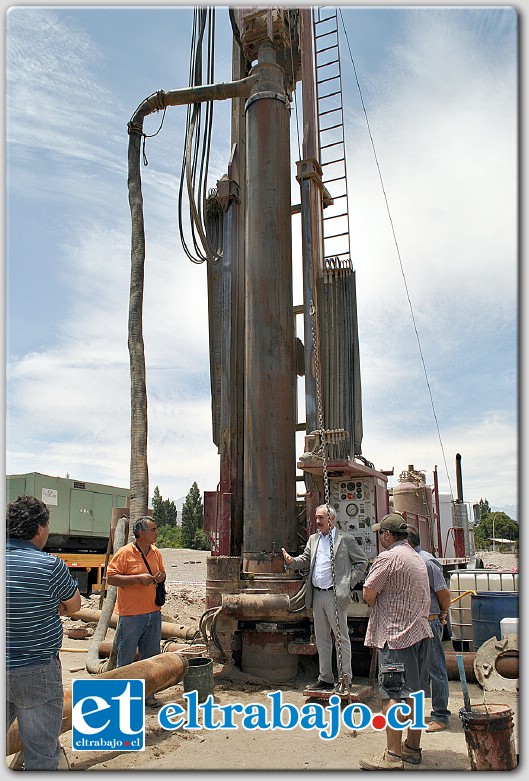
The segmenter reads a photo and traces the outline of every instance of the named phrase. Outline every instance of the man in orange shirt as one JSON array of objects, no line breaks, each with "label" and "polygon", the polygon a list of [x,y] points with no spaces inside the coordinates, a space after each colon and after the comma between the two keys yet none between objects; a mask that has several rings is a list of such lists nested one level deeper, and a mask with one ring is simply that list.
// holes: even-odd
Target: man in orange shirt
[{"label": "man in orange shirt", "polygon": [[[161,631],[161,616],[160,607],[155,604],[156,584],[165,581],[166,575],[161,554],[155,545],[159,528],[150,516],[142,516],[133,524],[134,541],[120,548],[114,555],[107,568],[107,584],[118,587],[117,610],[119,617],[117,632],[117,668],[132,663],[138,650],[140,659],[145,659],[160,653]],[[156,699],[152,696],[146,699],[146,704],[156,705]]]}]

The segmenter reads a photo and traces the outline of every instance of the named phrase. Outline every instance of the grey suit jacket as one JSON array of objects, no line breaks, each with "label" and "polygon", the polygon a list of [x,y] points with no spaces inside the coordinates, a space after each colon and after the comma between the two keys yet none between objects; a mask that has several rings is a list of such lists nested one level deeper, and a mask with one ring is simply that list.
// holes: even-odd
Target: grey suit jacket
[{"label": "grey suit jacket", "polygon": [[[336,529],[333,547],[336,582],[336,593],[339,601],[348,603],[353,587],[364,578],[367,564],[367,556],[351,534],[342,532]],[[315,563],[317,548],[321,534],[317,532],[309,537],[303,553],[293,559],[287,568],[296,570],[309,569],[305,602],[307,608],[312,606],[313,593],[312,576]]]}]

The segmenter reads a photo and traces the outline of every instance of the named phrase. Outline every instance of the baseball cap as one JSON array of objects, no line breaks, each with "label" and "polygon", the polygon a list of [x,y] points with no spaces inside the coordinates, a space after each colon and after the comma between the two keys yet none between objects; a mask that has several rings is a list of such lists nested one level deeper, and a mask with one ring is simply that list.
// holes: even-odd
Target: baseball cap
[{"label": "baseball cap", "polygon": [[383,517],[379,523],[375,523],[371,527],[373,531],[383,530],[387,530],[391,532],[406,532],[407,528],[407,524],[403,516],[399,513],[393,512]]}]

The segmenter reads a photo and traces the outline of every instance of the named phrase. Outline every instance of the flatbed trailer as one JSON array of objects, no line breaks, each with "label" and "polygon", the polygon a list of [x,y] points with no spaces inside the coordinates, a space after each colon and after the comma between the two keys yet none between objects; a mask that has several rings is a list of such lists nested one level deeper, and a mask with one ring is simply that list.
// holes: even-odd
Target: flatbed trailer
[{"label": "flatbed trailer", "polygon": [[88,595],[92,592],[101,592],[104,575],[106,559],[106,554],[92,553],[58,553],[52,552],[52,554],[63,560],[69,569],[72,576],[77,580],[80,593]]}]

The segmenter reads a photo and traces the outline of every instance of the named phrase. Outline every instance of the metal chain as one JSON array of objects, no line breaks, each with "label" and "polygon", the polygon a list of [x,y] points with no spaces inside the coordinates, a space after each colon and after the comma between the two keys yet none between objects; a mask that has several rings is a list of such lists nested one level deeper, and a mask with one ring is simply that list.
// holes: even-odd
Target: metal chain
[{"label": "metal chain", "polygon": [[315,324],[315,316],[316,312],[312,299],[310,306],[311,326],[314,349],[314,357],[317,403],[318,424],[320,437],[320,446],[319,450],[322,460],[322,464],[324,487],[324,497],[328,512],[329,540],[331,567],[335,615],[335,636],[337,655],[337,661],[339,682],[338,686],[340,691],[348,690],[348,676],[343,674],[343,666],[337,594],[333,543],[330,525],[330,497],[325,436],[327,432],[324,428],[322,396],[321,389],[318,342]]}]

